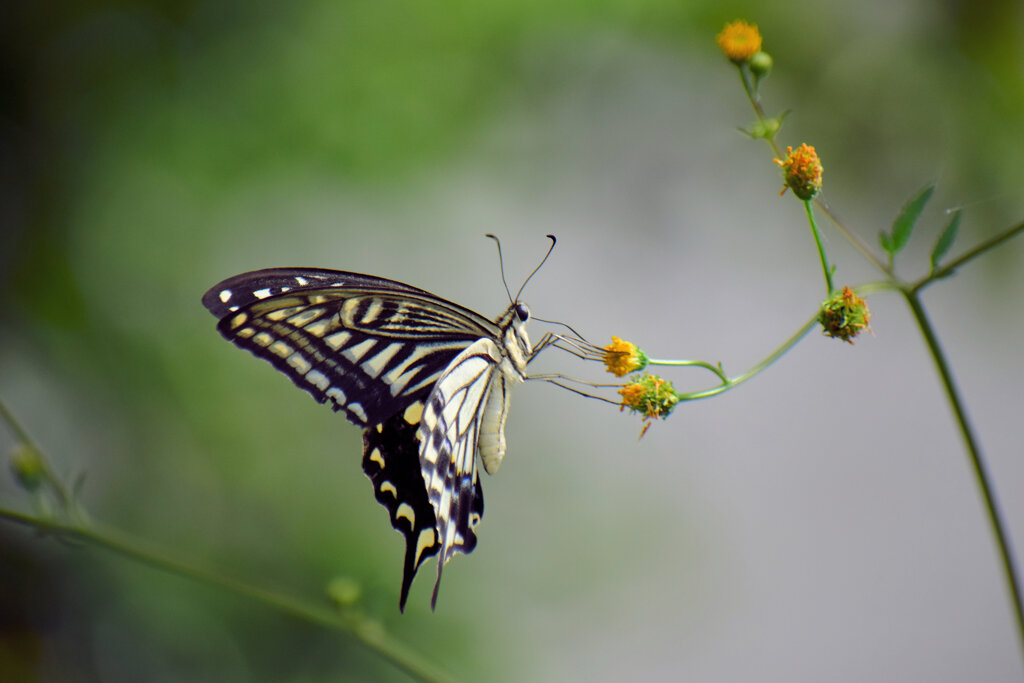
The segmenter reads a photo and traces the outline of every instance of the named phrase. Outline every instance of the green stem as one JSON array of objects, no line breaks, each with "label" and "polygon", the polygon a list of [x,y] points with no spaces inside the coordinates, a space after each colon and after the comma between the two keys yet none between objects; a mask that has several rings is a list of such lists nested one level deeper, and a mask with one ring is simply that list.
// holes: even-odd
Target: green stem
[{"label": "green stem", "polygon": [[725,380],[722,385],[698,392],[680,395],[680,400],[694,400],[708,398],[722,393],[750,379],[771,365],[792,348],[818,324],[819,313],[816,314],[799,330],[771,354],[744,373]]},{"label": "green stem", "polygon": [[302,601],[280,593],[225,577],[204,569],[142,549],[130,541],[118,538],[112,531],[101,532],[51,520],[46,520],[0,507],[0,517],[42,531],[56,534],[63,538],[88,544],[160,570],[219,588],[251,600],[262,603],[291,616],[322,626],[346,632],[396,666],[417,680],[432,682],[450,682],[452,678],[434,667],[408,648],[388,635],[379,624],[361,615],[347,614]]},{"label": "green stem", "polygon": [[706,369],[718,376],[723,382],[729,381],[727,376],[723,371],[719,365],[712,364],[704,361],[687,360],[648,359],[647,364],[650,366],[690,367],[701,367]]},{"label": "green stem", "polygon": [[834,226],[847,240],[856,249],[869,261],[884,273],[891,276],[892,274],[885,265],[858,237],[848,230],[828,203],[823,199],[821,193],[813,200],[819,209],[828,217]]},{"label": "green stem", "polygon": [[808,219],[817,248],[821,262],[827,287],[827,294],[826,298],[830,298],[834,291],[834,287],[832,279],[832,269],[829,263],[824,247],[823,242],[814,217],[811,202],[810,200],[803,200]]},{"label": "green stem", "polygon": [[[92,545],[169,573],[213,586],[266,605],[297,618],[320,625],[349,633],[364,645],[416,679],[429,682],[447,683],[454,679],[387,634],[379,624],[361,615],[335,611],[259,587],[241,582],[142,548],[110,531],[102,532],[78,523],[61,522],[0,508],[0,517],[41,531],[54,533],[64,538]],[[15,438],[25,447],[34,449],[41,459],[43,454],[11,412],[0,402],[0,416],[7,424]],[[71,497],[48,468],[47,472],[51,484],[61,500],[69,508],[72,504]],[[85,519],[83,514],[75,519]]]},{"label": "green stem", "polygon": [[[891,273],[875,255],[858,237],[848,230],[820,194],[813,200],[817,205],[846,239],[863,255],[885,273],[891,275]],[[750,82],[745,69],[738,65],[742,85],[759,123],[764,124],[766,116],[758,95]],[[777,159],[785,158],[773,136],[765,139]]]},{"label": "green stem", "polygon": [[917,294],[918,288],[903,290],[903,294],[924,337],[930,353],[935,363],[949,401],[952,407],[971,460],[973,470],[985,504],[990,525],[995,536],[1004,574],[1015,615],[1021,650],[1024,655],[1024,602],[1007,529],[998,507],[994,488],[980,449],[969,422],[960,396],[949,366],[931,323]]},{"label": "green stem", "polygon": [[1009,240],[1024,231],[1024,221],[983,242],[941,268],[937,269],[911,286],[911,293],[915,293],[919,290],[937,280],[948,276],[960,266]]}]

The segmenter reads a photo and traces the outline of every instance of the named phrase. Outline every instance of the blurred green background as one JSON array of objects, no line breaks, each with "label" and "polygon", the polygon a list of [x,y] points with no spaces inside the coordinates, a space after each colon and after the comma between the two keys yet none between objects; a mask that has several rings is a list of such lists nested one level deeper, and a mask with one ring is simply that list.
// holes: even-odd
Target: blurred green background
[{"label": "blurred green background", "polygon": [[[762,89],[770,113],[791,108],[780,142],[815,144],[825,164],[825,196],[858,235],[871,244],[904,200],[929,180],[941,183],[903,271],[916,277],[949,207],[967,209],[956,253],[1024,217],[1024,11],[1020,2],[861,3],[577,2],[151,2],[8,3],[1,18],[0,221],[0,397],[31,431],[66,481],[85,476],[79,499],[94,518],[172,556],[287,593],[320,601],[335,576],[359,582],[364,610],[410,647],[463,680],[1020,680],[1021,660],[990,536],[959,438],[920,340],[897,297],[872,297],[875,335],[850,348],[812,336],[769,372],[736,392],[682,408],[638,443],[639,423],[603,405],[542,385],[520,386],[513,400],[506,465],[485,483],[487,509],[477,550],[448,564],[436,614],[428,611],[431,563],[414,586],[405,616],[397,608],[402,546],[360,469],[360,431],[221,338],[199,297],[221,278],[259,267],[301,265],[361,271],[404,280],[491,316],[506,305],[489,231],[502,236],[510,285],[516,289],[556,233],[560,246],[524,294],[538,316],[566,321],[602,345],[613,334],[633,339],[654,356],[720,360],[735,374],[769,353],[812,314],[822,295],[820,269],[797,201],[784,197],[767,149],[736,133],[752,119],[735,74],[713,42],[724,23],[740,16],[759,25],[776,68]],[[350,639],[206,586],[0,522],[0,679],[7,681],[407,681],[403,673]],[[1018,430],[1023,399],[1021,243],[977,262],[927,295],[986,449],[1018,548],[1024,547],[1024,468]],[[878,277],[835,232],[827,231],[840,285]],[[32,500],[6,475],[0,483],[2,507],[30,511]],[[600,378],[595,369],[552,354],[538,368]],[[671,375],[683,390],[711,385],[709,375]],[[0,448],[9,453],[14,439],[0,429]]]}]

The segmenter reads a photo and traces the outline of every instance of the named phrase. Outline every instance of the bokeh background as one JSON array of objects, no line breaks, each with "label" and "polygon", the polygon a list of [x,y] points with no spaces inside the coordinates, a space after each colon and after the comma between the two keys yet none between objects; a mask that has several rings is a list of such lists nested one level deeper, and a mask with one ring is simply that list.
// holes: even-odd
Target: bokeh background
[{"label": "bokeh background", "polygon": [[[519,387],[513,398],[506,464],[484,483],[487,507],[477,550],[448,564],[436,614],[429,611],[431,563],[414,586],[406,614],[397,612],[402,546],[360,470],[360,432],[267,366],[220,339],[199,298],[215,281],[244,270],[283,264],[350,269],[397,278],[495,316],[507,304],[489,231],[502,236],[510,285],[517,288],[556,233],[559,246],[524,294],[537,316],[566,321],[602,345],[613,333],[634,340],[654,356],[716,360],[736,374],[769,353],[812,315],[824,291],[800,203],[784,196],[767,148],[736,131],[753,119],[734,72],[713,43],[724,22],[740,17],[758,23],[777,66],[762,90],[770,113],[792,108],[779,142],[815,144],[825,164],[825,196],[855,233],[871,245],[905,199],[932,180],[940,187],[902,263],[907,278],[921,274],[948,208],[966,209],[956,253],[1024,217],[1024,10],[1018,1],[730,3],[668,0],[419,3],[397,0],[265,2],[97,0],[6,4],[0,24],[0,219],[0,394],[68,481],[85,477],[78,498],[93,518],[165,554],[316,602],[337,576],[361,586],[363,610],[408,646],[463,680],[913,681],[1020,680],[1024,670],[993,542],[962,443],[923,343],[898,296],[872,295],[874,335],[849,346],[813,335],[758,379],[715,399],[686,405],[638,441],[640,423],[612,408],[539,383]],[[231,594],[3,522],[0,526],[0,677],[5,681],[401,681],[408,677],[343,634],[312,626]],[[1024,465],[1022,461],[1024,245],[1017,241],[931,288],[925,298],[963,390],[1024,565]],[[841,285],[879,276],[823,221]],[[600,379],[598,370],[553,352],[537,368]],[[33,500],[6,475],[0,478],[0,506],[30,512]],[[684,390],[710,386],[708,373],[667,373]],[[14,438],[0,429],[0,449],[9,454]]]}]

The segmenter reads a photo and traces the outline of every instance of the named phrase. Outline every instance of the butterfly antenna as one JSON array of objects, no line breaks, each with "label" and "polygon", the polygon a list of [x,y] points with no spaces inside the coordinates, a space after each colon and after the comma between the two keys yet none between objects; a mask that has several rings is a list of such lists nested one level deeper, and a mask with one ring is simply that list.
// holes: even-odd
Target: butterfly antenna
[{"label": "butterfly antenna", "polygon": [[544,264],[549,257],[553,250],[557,241],[555,235],[549,234],[546,236],[551,240],[551,244],[549,247],[547,252],[539,264],[534,269],[526,279],[518,291],[514,301],[518,301],[520,296],[526,285]]},{"label": "butterfly antenna", "polygon": [[550,324],[563,326],[573,333],[579,340],[589,343],[589,341],[569,324],[559,321],[542,319],[531,315],[531,319],[536,321]]},{"label": "butterfly antenna", "polygon": [[495,235],[489,233],[485,236],[492,239],[496,242],[499,258],[499,264],[502,281],[511,303],[514,303],[505,277],[503,265],[503,260],[500,241]]}]

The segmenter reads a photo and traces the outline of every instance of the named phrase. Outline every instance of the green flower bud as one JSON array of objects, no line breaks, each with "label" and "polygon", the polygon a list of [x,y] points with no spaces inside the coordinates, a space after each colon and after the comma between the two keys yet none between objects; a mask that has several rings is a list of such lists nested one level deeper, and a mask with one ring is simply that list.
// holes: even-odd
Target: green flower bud
[{"label": "green flower bud", "polygon": [[33,448],[23,445],[17,445],[10,459],[10,468],[18,483],[27,491],[34,492],[39,489],[46,478],[46,466],[40,454]]},{"label": "green flower bud", "polygon": [[757,79],[764,77],[771,69],[773,62],[772,57],[767,53],[763,51],[758,51],[749,60],[748,65],[751,71]]}]

